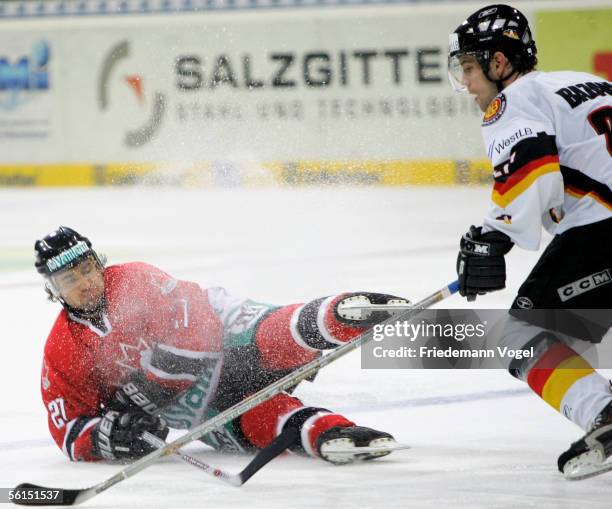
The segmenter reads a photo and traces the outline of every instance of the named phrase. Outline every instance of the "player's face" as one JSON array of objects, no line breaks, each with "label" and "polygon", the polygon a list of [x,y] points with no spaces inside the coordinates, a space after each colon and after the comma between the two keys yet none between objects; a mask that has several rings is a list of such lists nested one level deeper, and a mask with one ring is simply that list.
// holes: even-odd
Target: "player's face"
[{"label": "player's face", "polygon": [[462,82],[465,86],[470,94],[474,95],[476,101],[481,111],[485,111],[490,103],[498,93],[496,85],[486,77],[480,65],[474,56],[468,55],[460,57],[460,63],[462,70]]},{"label": "player's face", "polygon": [[103,271],[97,261],[90,257],[88,257],[73,267],[62,271],[53,276],[53,281],[64,301],[71,307],[84,311],[93,311],[99,308],[104,295],[104,282]]}]

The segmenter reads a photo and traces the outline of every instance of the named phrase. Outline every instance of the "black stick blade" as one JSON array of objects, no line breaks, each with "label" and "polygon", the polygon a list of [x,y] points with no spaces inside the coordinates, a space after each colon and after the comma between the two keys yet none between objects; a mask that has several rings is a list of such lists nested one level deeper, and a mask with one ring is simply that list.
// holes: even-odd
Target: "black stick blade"
[{"label": "black stick blade", "polygon": [[27,483],[22,483],[10,491],[9,496],[9,500],[15,504],[20,505],[36,506],[45,505],[73,505],[80,493],[85,490],[73,489],[64,489],[50,488],[38,485]]},{"label": "black stick blade", "polygon": [[239,474],[241,485],[245,483],[259,470],[268,463],[297,442],[299,437],[298,431],[294,428],[288,428],[279,435],[267,446],[256,454],[252,461],[247,465],[243,471]]}]

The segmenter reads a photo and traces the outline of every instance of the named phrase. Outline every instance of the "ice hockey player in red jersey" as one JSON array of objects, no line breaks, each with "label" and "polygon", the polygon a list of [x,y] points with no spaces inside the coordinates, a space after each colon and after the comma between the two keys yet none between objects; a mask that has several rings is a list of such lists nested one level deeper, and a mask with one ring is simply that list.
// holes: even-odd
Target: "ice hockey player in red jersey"
[{"label": "ice hockey player in red jersey", "polygon": [[[61,227],[35,243],[36,268],[44,278],[49,296],[63,306],[46,342],[42,372],[42,393],[52,436],[64,453],[73,461],[131,460],[149,453],[153,448],[139,437],[145,430],[165,440],[169,428],[189,429],[248,396],[329,349],[347,342],[367,329],[362,325],[343,321],[335,311],[338,303],[350,294],[327,297],[304,304],[272,306],[230,296],[223,288],[203,289],[195,283],[175,279],[159,269],[144,263],[129,263],[107,267],[88,239],[67,227]],[[391,434],[356,425],[346,417],[325,409],[306,405],[288,393],[281,393],[202,439],[210,445],[220,450],[247,451],[264,447],[289,426],[299,431],[300,439],[289,449],[340,464],[352,462],[358,454],[326,455],[333,446],[376,446],[395,443]],[[386,303],[387,295],[365,294],[374,301]],[[379,452],[359,455],[360,460],[383,455]]]},{"label": "ice hockey player in red jersey", "polygon": [[[461,239],[457,267],[461,294],[472,300],[478,295],[504,288],[506,273],[504,255],[516,244],[522,248],[536,250],[540,246],[542,226],[555,236],[521,287],[514,301],[502,340],[510,348],[534,347],[537,357],[508,365],[511,373],[526,382],[535,393],[585,431],[586,435],[558,458],[558,467],[569,478],[584,478],[612,468],[612,462],[605,462],[612,452],[612,395],[609,382],[572,348],[572,341],[583,340],[599,343],[612,323],[612,183],[612,84],[601,77],[581,72],[541,72],[536,70],[536,46],[525,16],[510,6],[498,4],[482,8],[470,16],[449,37],[449,76],[455,89],[472,93],[483,112],[482,131],[486,149],[494,167],[494,182],[491,207],[481,226],[471,228]],[[607,312],[578,316],[569,310],[607,310]]]}]

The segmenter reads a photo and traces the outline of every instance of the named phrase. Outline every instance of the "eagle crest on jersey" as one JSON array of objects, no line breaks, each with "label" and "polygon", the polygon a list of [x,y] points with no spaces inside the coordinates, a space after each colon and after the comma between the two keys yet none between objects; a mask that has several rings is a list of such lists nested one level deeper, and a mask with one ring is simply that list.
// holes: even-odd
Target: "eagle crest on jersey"
[{"label": "eagle crest on jersey", "polygon": [[497,121],[502,116],[506,109],[507,100],[505,94],[500,93],[492,100],[487,109],[483,117],[482,125],[487,126]]}]

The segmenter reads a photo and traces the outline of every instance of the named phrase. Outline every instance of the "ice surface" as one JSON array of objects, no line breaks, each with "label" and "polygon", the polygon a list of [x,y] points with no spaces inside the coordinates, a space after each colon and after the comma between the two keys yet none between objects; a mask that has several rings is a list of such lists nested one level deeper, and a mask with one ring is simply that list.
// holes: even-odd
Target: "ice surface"
[{"label": "ice surface", "polygon": [[[153,263],[178,277],[193,280],[205,286],[223,285],[233,293],[275,303],[298,302],[340,291],[363,289],[393,293],[417,300],[454,279],[454,266],[459,235],[483,216],[490,192],[487,188],[409,189],[351,188],[347,189],[173,190],[127,188],[107,190],[0,190],[0,307],[2,311],[0,441],[0,488],[26,481],[61,487],[83,487],[99,482],[119,470],[113,465],[70,463],[50,439],[39,391],[42,347],[59,307],[46,301],[40,280],[31,266],[33,241],[59,225],[69,225],[91,237],[97,249],[108,254],[110,264],[137,259]],[[566,482],[556,470],[556,458],[581,432],[501,370],[478,371],[362,370],[357,352],[322,370],[314,384],[302,384],[297,393],[307,402],[339,410],[361,424],[382,428],[413,447],[375,462],[339,468],[317,460],[284,456],[274,461],[240,489],[229,487],[174,459],[166,459],[87,503],[89,507],[263,508],[494,507],[610,507],[611,475],[576,483]],[[508,256],[509,289],[477,300],[477,306],[505,309],[539,254],[514,249]],[[239,471],[248,459],[237,456],[224,457],[197,444],[186,450],[232,471]],[[468,307],[457,295],[444,304],[448,307]]]}]

